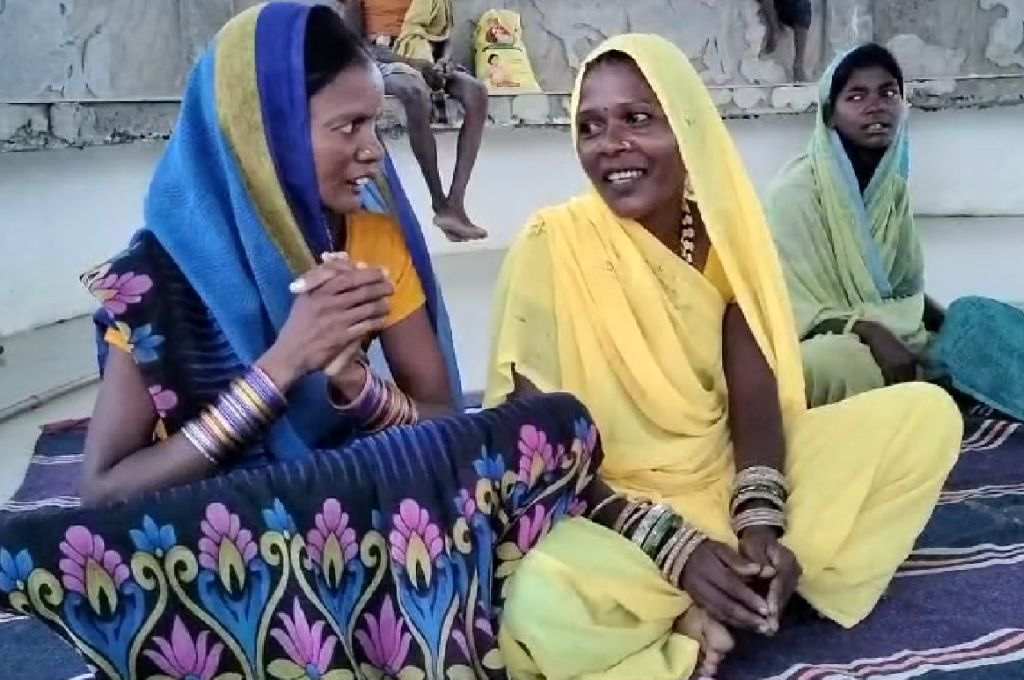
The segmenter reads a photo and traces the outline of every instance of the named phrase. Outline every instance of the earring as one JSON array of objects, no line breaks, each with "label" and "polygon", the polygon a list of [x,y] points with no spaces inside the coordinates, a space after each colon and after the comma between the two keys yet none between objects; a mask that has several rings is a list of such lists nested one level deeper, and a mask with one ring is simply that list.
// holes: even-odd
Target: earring
[{"label": "earring", "polygon": [[692,202],[696,202],[696,194],[692,184],[691,174],[687,173],[685,178],[683,191],[684,199],[687,203]]}]

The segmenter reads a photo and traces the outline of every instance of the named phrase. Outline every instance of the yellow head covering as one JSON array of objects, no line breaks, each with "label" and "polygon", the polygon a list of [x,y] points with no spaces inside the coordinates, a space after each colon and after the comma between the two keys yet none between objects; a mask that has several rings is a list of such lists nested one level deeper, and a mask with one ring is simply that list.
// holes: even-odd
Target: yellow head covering
[{"label": "yellow head covering", "polygon": [[[670,500],[693,494],[695,489],[726,495],[732,467],[726,393],[722,363],[722,317],[725,305],[714,287],[699,273],[681,261],[638,223],[617,217],[595,191],[563,205],[541,211],[513,247],[506,262],[497,296],[495,346],[486,404],[500,403],[513,389],[512,368],[545,391],[569,391],[581,399],[592,412],[603,434],[606,452],[602,475],[621,490]],[[636,62],[664,109],[683,154],[706,228],[735,298],[778,381],[780,402],[786,418],[805,411],[804,384],[797,337],[778,258],[759,202],[736,149],[705,88],[683,53],[668,41],[653,35],[626,35],[608,40],[587,59],[576,84],[572,108],[575,117],[586,67],[608,52],[622,52]]]},{"label": "yellow head covering", "polygon": [[574,141],[577,136],[576,116],[578,112],[583,79],[590,64],[609,52],[620,52],[630,57],[640,70],[657,97],[674,132],[695,192],[705,226],[739,304],[763,353],[776,374],[784,412],[801,411],[805,408],[803,377],[794,322],[777,253],[760,203],[741,158],[703,82],[681,50],[661,36],[630,34],[612,38],[601,45],[588,57],[578,75],[572,99]]}]

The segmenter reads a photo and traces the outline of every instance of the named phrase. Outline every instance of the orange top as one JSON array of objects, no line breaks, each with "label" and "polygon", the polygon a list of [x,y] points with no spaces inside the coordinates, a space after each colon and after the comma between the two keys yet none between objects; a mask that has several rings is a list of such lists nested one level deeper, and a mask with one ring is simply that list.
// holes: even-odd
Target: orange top
[{"label": "orange top", "polygon": [[352,260],[387,269],[396,290],[390,300],[390,310],[386,323],[389,328],[397,324],[425,305],[426,297],[399,224],[391,215],[367,212],[361,212],[349,216],[347,232],[346,249]]},{"label": "orange top", "polygon": [[363,9],[366,34],[370,36],[384,35],[390,37],[396,37],[400,34],[403,22],[410,4],[410,0],[365,0]]}]

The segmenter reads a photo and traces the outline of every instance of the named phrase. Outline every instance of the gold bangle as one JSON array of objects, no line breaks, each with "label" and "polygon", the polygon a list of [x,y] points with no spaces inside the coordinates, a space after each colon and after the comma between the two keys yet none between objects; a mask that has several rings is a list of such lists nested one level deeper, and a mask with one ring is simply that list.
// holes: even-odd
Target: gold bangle
[{"label": "gold bangle", "polygon": [[761,508],[756,508],[744,511],[735,516],[731,522],[733,531],[737,535],[744,530],[750,528],[760,526],[778,528],[784,532],[786,528],[785,512],[777,509]]},{"label": "gold bangle", "polygon": [[230,434],[225,431],[220,424],[211,414],[209,408],[200,413],[199,417],[210,433],[220,440],[221,445],[226,449],[234,448],[235,443]]},{"label": "gold bangle", "polygon": [[693,539],[696,534],[696,529],[692,527],[687,527],[680,531],[678,535],[679,539],[665,558],[664,562],[659,566],[663,576],[671,582],[673,569],[680,554],[685,550],[688,543]]},{"label": "gold bangle", "polygon": [[237,396],[257,412],[261,414],[265,422],[268,423],[274,419],[274,414],[270,408],[263,400],[253,387],[244,380],[238,379],[232,383],[232,388]]},{"label": "gold bangle", "polygon": [[769,503],[771,507],[780,510],[784,510],[785,506],[785,501],[779,494],[768,491],[763,491],[752,490],[748,491],[742,491],[734,495],[730,505],[730,514],[734,516],[742,506],[752,501],[763,501]]},{"label": "gold bangle", "polygon": [[738,471],[735,476],[732,487],[734,494],[744,487],[751,486],[769,486],[779,488],[785,498],[789,496],[789,487],[784,474],[777,469],[767,466],[752,466]]},{"label": "gold bangle", "polygon": [[592,521],[599,512],[614,502],[625,498],[624,494],[617,493],[613,493],[598,503],[586,516]]},{"label": "gold bangle", "polygon": [[653,505],[648,502],[643,502],[638,504],[634,511],[624,524],[622,532],[624,536],[630,533],[636,528],[637,524],[641,522]]},{"label": "gold bangle", "polygon": [[695,530],[694,535],[684,543],[680,551],[676,556],[670,574],[670,582],[681,586],[680,582],[687,562],[700,545],[708,538],[699,531]]},{"label": "gold bangle", "polygon": [[220,450],[216,443],[205,430],[194,421],[190,421],[182,427],[181,432],[188,442],[209,462],[216,467],[220,466],[221,460],[214,452]]},{"label": "gold bangle", "polygon": [[237,430],[232,424],[226,415],[222,413],[219,404],[206,409],[209,415],[227,435],[230,439],[234,447],[240,447],[244,441],[244,433]]},{"label": "gold bangle", "polygon": [[621,534],[625,534],[626,529],[625,529],[629,519],[632,515],[643,507],[643,502],[629,501],[620,512],[613,527],[614,531]]}]

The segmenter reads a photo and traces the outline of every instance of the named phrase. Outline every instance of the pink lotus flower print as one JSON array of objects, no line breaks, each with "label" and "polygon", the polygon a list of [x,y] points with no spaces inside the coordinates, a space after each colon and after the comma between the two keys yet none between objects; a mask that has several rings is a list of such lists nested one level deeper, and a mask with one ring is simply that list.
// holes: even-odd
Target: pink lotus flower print
[{"label": "pink lotus flower print", "polygon": [[174,391],[168,389],[164,389],[160,384],[149,386],[148,390],[155,409],[161,418],[166,418],[167,413],[178,405],[179,402],[178,397]]},{"label": "pink lotus flower print", "polygon": [[519,481],[531,488],[539,481],[543,474],[556,470],[556,461],[554,450],[545,433],[531,425],[524,425],[520,431],[520,439],[518,447],[520,454]]},{"label": "pink lotus flower print", "polygon": [[315,527],[307,533],[307,547],[311,560],[320,570],[328,584],[335,587],[341,582],[346,564],[358,555],[359,551],[356,533],[349,525],[349,515],[343,512],[340,504],[336,499],[330,498],[325,501],[321,512],[314,517]]},{"label": "pink lotus flower print", "polygon": [[[496,552],[499,562],[494,575],[500,579],[506,579],[514,573],[523,558],[550,529],[551,519],[542,505],[535,505],[532,509],[518,519],[515,540],[502,543],[497,547]],[[502,594],[506,593],[508,582],[507,579],[502,585]]]},{"label": "pink lotus flower print", "polygon": [[241,527],[238,515],[230,513],[222,503],[212,503],[207,508],[206,517],[201,523],[201,529],[204,535],[199,542],[199,562],[202,567],[219,574],[223,588],[228,592],[239,592],[245,588],[246,570],[249,564],[257,556],[257,546],[250,531]]},{"label": "pink lotus flower print", "polygon": [[412,584],[418,588],[427,588],[431,582],[434,562],[443,552],[445,545],[441,532],[437,525],[431,523],[428,512],[411,499],[406,499],[399,505],[399,514],[393,516],[393,528],[390,534],[391,554],[393,562],[405,570]]},{"label": "pink lotus flower print", "polygon": [[130,578],[130,570],[123,562],[121,555],[115,551],[106,549],[103,538],[93,534],[84,526],[77,525],[69,528],[59,547],[64,558],[59,561],[59,567],[62,573],[62,582],[65,588],[86,598],[95,613],[104,616],[112,614],[118,607],[118,589]]},{"label": "pink lotus flower print", "polygon": [[469,522],[473,519],[477,512],[477,505],[475,499],[466,489],[461,489],[455,500],[455,506],[460,515]]},{"label": "pink lotus flower print", "polygon": [[281,612],[277,615],[284,628],[273,628],[269,634],[279,643],[290,659],[280,659],[271,663],[267,671],[276,678],[291,680],[328,680],[333,675],[340,677],[339,671],[328,672],[338,639],[334,634],[324,637],[325,621],[318,621],[310,626],[298,598],[294,598],[292,617]]},{"label": "pink lotus flower print", "polygon": [[551,518],[546,512],[544,507],[538,504],[533,508],[532,517],[530,512],[520,518],[517,539],[517,546],[520,552],[524,555],[535,546],[540,538],[548,533],[551,527]]},{"label": "pink lotus flower print", "polygon": [[397,677],[405,665],[411,642],[411,635],[404,630],[404,621],[397,616],[391,597],[385,596],[378,617],[370,613],[365,614],[366,628],[355,632],[355,636],[368,660],[373,667],[388,677]]},{"label": "pink lotus flower print", "polygon": [[182,620],[176,616],[174,620],[170,642],[161,636],[155,636],[152,641],[158,649],[144,651],[143,654],[155,664],[169,680],[214,680],[224,648],[223,643],[208,644],[209,631],[202,631],[194,640]]},{"label": "pink lotus flower print", "polygon": [[140,302],[143,295],[153,288],[153,281],[148,275],[129,272],[120,275],[114,274],[106,274],[102,269],[93,274],[93,278],[87,284],[90,291],[101,303],[104,308],[113,316],[123,314],[127,309],[129,305]]}]

